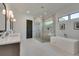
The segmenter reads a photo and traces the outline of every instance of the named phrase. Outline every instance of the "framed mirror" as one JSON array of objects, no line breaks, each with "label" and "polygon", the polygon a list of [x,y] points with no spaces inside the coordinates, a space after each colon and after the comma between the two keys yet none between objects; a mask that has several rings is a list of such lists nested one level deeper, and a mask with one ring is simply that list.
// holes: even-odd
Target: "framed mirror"
[{"label": "framed mirror", "polygon": [[[0,3],[0,34],[3,32],[5,32],[7,28],[7,18],[6,13],[7,15],[6,10],[6,5],[4,3]],[[5,13],[5,14],[4,15],[4,13]]]}]

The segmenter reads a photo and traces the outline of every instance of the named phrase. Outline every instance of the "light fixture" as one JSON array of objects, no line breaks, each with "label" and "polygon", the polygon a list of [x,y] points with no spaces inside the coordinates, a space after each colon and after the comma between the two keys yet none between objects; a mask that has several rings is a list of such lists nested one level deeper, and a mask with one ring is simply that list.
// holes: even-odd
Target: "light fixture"
[{"label": "light fixture", "polygon": [[13,14],[9,15],[12,17],[10,18],[14,18],[14,15]]},{"label": "light fixture", "polygon": [[11,20],[14,22],[16,22],[16,19]]},{"label": "light fixture", "polygon": [[11,10],[9,10],[9,16],[12,16],[13,15],[13,11]]},{"label": "light fixture", "polygon": [[44,16],[40,15],[41,18]]},{"label": "light fixture", "polygon": [[14,18],[13,11],[11,10],[9,10],[7,11],[9,19],[12,18],[13,19]]},{"label": "light fixture", "polygon": [[45,17],[47,14],[47,8],[46,10],[45,6],[41,6],[41,8],[42,12],[41,10],[42,18],[46,18]]},{"label": "light fixture", "polygon": [[3,16],[4,15],[6,14],[6,10],[4,8],[2,11]]},{"label": "light fixture", "polygon": [[25,18],[29,20],[30,18],[29,17]]},{"label": "light fixture", "polygon": [[28,10],[25,12],[28,14],[31,12]]},{"label": "light fixture", "polygon": [[41,6],[41,8],[44,8],[44,6]]},{"label": "light fixture", "polygon": [[44,12],[44,15],[47,15],[47,12]]}]

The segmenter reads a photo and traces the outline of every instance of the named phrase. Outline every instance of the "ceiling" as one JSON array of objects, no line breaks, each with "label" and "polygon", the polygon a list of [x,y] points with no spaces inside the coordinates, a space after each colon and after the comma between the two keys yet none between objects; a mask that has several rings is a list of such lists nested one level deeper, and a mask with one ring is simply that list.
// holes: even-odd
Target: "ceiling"
[{"label": "ceiling", "polygon": [[[49,16],[53,14],[59,10],[59,9],[63,8],[63,7],[68,5],[68,3],[7,3],[13,11],[15,15],[16,13],[19,14],[23,14],[37,17],[42,16]],[[27,12],[29,9],[30,13],[28,14]]]}]

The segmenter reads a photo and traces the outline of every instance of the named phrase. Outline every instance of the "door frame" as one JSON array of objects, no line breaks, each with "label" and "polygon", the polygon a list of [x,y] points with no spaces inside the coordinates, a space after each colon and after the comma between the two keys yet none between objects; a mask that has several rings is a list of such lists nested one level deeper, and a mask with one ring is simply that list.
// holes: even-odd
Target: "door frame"
[{"label": "door frame", "polygon": [[[28,38],[27,37],[27,20],[31,20],[29,19],[26,19],[26,39],[30,39]],[[32,21],[32,39],[33,37],[33,20],[30,21]]]}]

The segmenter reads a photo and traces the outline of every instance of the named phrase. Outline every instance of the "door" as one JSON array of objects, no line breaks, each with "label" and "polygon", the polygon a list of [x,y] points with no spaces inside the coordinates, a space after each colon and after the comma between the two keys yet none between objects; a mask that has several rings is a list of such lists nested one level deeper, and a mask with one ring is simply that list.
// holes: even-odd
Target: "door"
[{"label": "door", "polygon": [[26,35],[27,33],[26,38],[32,38],[32,20],[26,20]]}]

